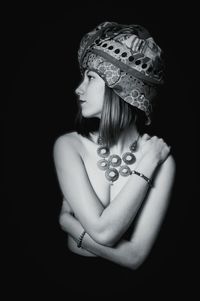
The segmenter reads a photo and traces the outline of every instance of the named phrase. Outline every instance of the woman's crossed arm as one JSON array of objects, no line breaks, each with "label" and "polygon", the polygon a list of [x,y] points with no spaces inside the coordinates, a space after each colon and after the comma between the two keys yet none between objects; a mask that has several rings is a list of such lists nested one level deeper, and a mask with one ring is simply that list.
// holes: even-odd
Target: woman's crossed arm
[{"label": "woman's crossed arm", "polygon": [[[57,139],[54,149],[54,158],[59,182],[65,199],[67,199],[78,221],[86,231],[89,237],[98,244],[110,247],[114,246],[120,239],[132,223],[141,205],[145,198],[145,205],[143,209],[148,208],[148,215],[143,218],[141,217],[141,223],[148,222],[150,216],[152,216],[152,225],[159,224],[170,196],[171,187],[173,182],[175,167],[173,159],[169,157],[165,160],[169,152],[165,144],[156,137],[144,143],[142,160],[138,164],[137,169],[151,178],[159,164],[159,170],[156,176],[154,188],[149,191],[147,183],[142,179],[135,175],[130,176],[128,182],[107,208],[104,208],[97,196],[91,185],[81,157],[72,137],[62,138]],[[157,217],[155,218],[152,211],[156,204]],[[166,161],[160,165],[160,161]],[[138,222],[138,230],[140,225]]]}]

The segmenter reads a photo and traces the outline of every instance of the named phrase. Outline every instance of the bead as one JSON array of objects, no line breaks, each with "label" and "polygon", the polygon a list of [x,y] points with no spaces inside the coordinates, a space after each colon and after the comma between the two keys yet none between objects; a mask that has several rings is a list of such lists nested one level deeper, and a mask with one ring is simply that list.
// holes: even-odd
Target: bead
[{"label": "bead", "polygon": [[135,63],[136,65],[140,65],[141,64],[141,60],[137,60]]},{"label": "bead", "polygon": [[135,151],[136,151],[137,147],[137,141],[135,141],[135,143],[134,141],[132,145],[131,143],[131,146],[129,148],[132,152]]},{"label": "bead", "polygon": [[134,61],[134,57],[132,56],[130,56],[129,59],[130,62]]},{"label": "bead", "polygon": [[97,142],[100,146],[101,145],[103,144],[103,139],[100,137],[98,137]]},{"label": "bead", "polygon": [[142,178],[148,183],[149,187],[153,187],[152,180],[146,176],[142,173],[138,172],[134,170],[133,171],[132,169],[131,174],[134,174]]}]

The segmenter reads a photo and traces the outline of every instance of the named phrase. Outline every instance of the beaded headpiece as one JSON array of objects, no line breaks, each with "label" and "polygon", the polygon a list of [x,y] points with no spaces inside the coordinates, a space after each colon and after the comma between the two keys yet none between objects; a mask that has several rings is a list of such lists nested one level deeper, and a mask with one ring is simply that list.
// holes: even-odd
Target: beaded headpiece
[{"label": "beaded headpiece", "polygon": [[85,35],[81,41],[78,53],[78,57],[81,73],[83,73],[85,69],[93,70],[101,76],[109,87],[126,102],[144,111],[148,120],[147,125],[151,122],[150,116],[152,112],[152,101],[156,94],[158,85],[163,83],[163,62],[161,58],[161,50],[149,33],[144,27],[137,25],[123,25],[113,22],[103,22],[90,32]]}]

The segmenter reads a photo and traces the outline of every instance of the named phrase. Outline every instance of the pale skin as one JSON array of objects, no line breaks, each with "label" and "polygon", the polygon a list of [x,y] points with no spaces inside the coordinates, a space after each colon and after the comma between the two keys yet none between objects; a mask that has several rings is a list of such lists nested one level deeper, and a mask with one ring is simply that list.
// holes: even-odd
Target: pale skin
[{"label": "pale skin", "polygon": [[[54,159],[59,182],[63,195],[63,203],[59,219],[61,227],[68,235],[68,246],[71,251],[86,256],[99,256],[131,269],[137,269],[146,259],[157,237],[168,207],[175,174],[175,164],[170,152],[169,146],[161,139],[155,136],[151,137],[146,134],[139,138],[135,164],[130,165],[132,170],[136,170],[144,174],[149,178],[154,178],[153,188],[149,189],[148,183],[140,177],[134,174],[127,177],[120,177],[113,186],[108,183],[103,172],[97,168],[98,155],[96,154],[98,133],[93,133],[90,139],[83,137],[75,132],[59,137],[54,146]],[[99,75],[92,71],[86,71],[82,82],[76,91],[79,99],[86,101],[81,104],[83,117],[96,117],[100,118],[104,99],[105,83]],[[136,127],[134,123],[128,129],[122,133],[116,145],[110,148],[111,154],[117,154],[121,155],[128,150],[130,143],[135,140],[138,134]],[[86,233],[82,243],[82,248],[77,248],[77,240],[84,229]],[[129,240],[125,239],[124,235],[134,221],[135,225]]]}]

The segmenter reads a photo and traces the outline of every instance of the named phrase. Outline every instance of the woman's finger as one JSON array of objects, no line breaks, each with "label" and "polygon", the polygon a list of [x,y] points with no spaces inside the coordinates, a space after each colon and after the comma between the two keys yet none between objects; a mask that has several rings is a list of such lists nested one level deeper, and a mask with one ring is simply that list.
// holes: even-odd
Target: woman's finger
[{"label": "woman's finger", "polygon": [[149,140],[151,138],[150,135],[149,136],[146,132],[142,137],[143,140]]}]

